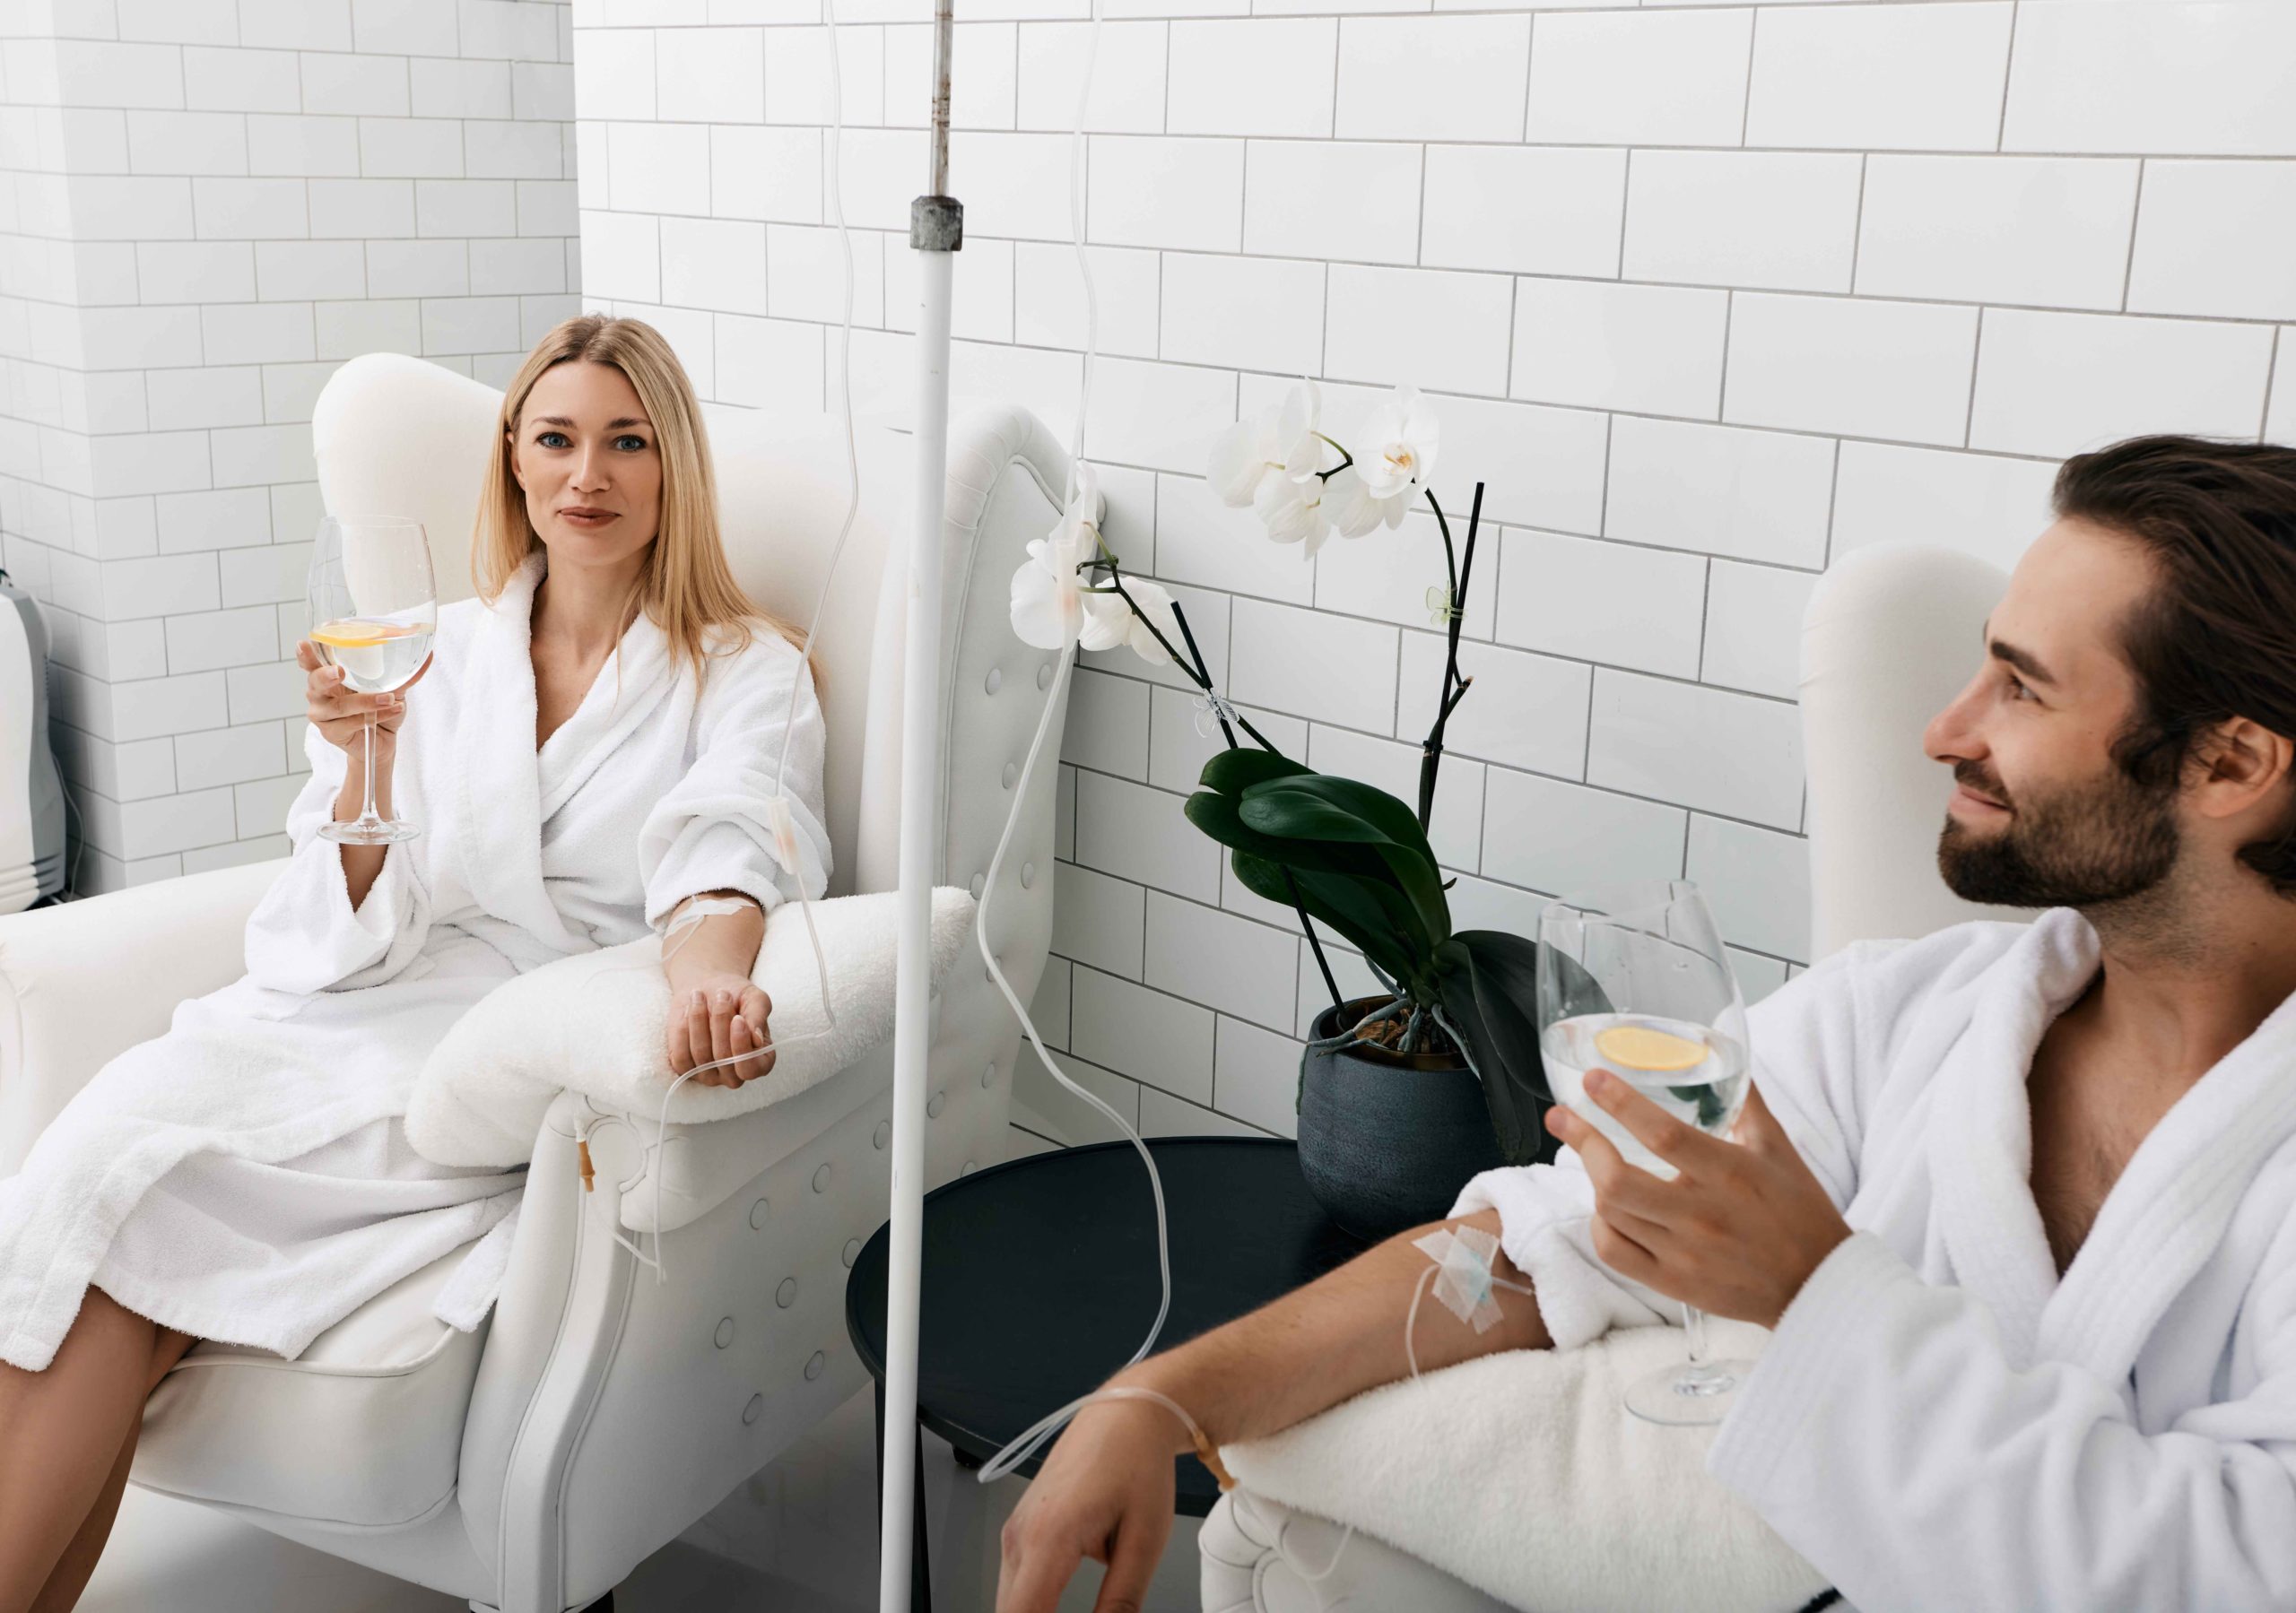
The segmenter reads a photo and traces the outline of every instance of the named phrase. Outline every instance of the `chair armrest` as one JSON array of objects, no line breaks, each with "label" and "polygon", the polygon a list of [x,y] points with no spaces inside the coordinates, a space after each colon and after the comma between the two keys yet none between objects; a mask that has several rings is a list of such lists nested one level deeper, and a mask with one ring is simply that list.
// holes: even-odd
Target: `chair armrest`
[{"label": "chair armrest", "polygon": [[253,908],[285,864],[276,860],[152,883],[57,906],[0,916],[0,1176],[18,1171],[36,1136],[98,1070],[126,1048],[166,1032],[178,1002],[219,989],[244,973],[244,928]]}]

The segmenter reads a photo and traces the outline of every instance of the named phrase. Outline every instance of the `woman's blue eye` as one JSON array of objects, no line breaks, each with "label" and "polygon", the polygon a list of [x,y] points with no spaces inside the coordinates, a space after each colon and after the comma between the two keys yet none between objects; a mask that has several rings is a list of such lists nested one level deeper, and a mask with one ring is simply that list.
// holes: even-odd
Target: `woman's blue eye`
[{"label": "woman's blue eye", "polygon": [[562,433],[552,429],[539,434],[536,439],[538,445],[547,448],[559,448],[570,446],[570,439]]},{"label": "woman's blue eye", "polygon": [[634,434],[625,434],[615,438],[614,446],[619,449],[628,452],[642,451],[647,445],[643,438]]}]

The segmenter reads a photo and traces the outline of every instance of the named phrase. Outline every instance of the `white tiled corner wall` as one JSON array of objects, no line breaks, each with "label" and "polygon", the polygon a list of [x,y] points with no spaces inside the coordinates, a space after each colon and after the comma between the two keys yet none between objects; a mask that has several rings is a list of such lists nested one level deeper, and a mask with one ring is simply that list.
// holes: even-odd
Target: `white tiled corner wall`
[{"label": "white tiled corner wall", "polygon": [[292,664],[317,502],[308,421],[318,390],[341,360],[372,350],[404,351],[499,384],[542,332],[576,308],[578,287],[570,13],[564,0],[46,0],[6,7],[0,48],[0,564],[42,602],[54,639],[53,734],[74,804],[79,889],[87,892],[283,853],[283,817],[303,770],[301,675]]},{"label": "white tiled corner wall", "polygon": [[[1101,340],[1084,440],[1110,494],[1109,539],[1131,564],[1175,585],[1222,685],[1280,747],[1411,797],[1443,656],[1420,595],[1442,570],[1430,521],[1300,557],[1210,497],[1200,478],[1209,438],[1308,374],[1323,382],[1326,425],[1344,442],[1386,386],[1408,380],[1431,394],[1444,429],[1436,486],[1456,521],[1487,484],[1462,661],[1477,681],[1452,721],[1432,833],[1461,924],[1529,926],[1544,895],[1605,876],[1687,875],[1709,890],[1750,996],[1775,988],[1808,959],[1808,882],[1796,646],[1810,586],[1833,557],[1887,539],[1939,542],[2010,565],[2039,529],[2058,457],[2142,429],[2289,433],[2296,396],[2279,321],[2296,320],[2296,4],[2270,0],[1866,0],[1735,4],[1666,0],[1109,0],[1086,128],[1085,212]],[[828,234],[827,16],[821,0],[574,0],[586,291],[664,325],[720,401],[787,407],[833,402],[838,261]],[[1128,655],[1085,657],[1064,743],[1055,962],[1039,1004],[1068,1069],[1150,1129],[1292,1129],[1300,1036],[1326,993],[1289,914],[1243,890],[1179,808],[1211,747],[1187,691]],[[1070,145],[1091,0],[984,0],[958,7],[952,184],[969,211],[956,274],[955,402],[1014,397],[1065,437],[1074,424],[1084,300],[1067,242]],[[840,0],[844,198],[860,257],[854,394],[865,414],[906,422],[916,282],[904,232],[907,199],[923,186],[928,0]],[[1022,1074],[1021,1123],[1073,1140],[1103,1123],[1032,1071]],[[1369,989],[1361,960],[1332,951],[1343,988]]]},{"label": "white tiled corner wall", "polygon": [[[1747,4],[1364,0],[1109,0],[1087,128],[1085,208],[1102,346],[1083,437],[1110,496],[1109,539],[1134,568],[1171,582],[1224,689],[1286,750],[1410,795],[1442,652],[1417,596],[1439,573],[1423,520],[1303,560],[1208,497],[1198,478],[1212,435],[1313,374],[1342,440],[1394,382],[1430,391],[1445,428],[1436,487],[1455,516],[1487,484],[1462,661],[1477,683],[1454,718],[1432,832],[1462,924],[1528,926],[1544,896],[1590,878],[1686,874],[1709,890],[1751,996],[1808,961],[1807,868],[1794,641],[1811,584],[1835,555],[1889,539],[1941,542],[2008,565],[2038,532],[2058,457],[2142,429],[2296,435],[2296,394],[2280,322],[2296,319],[2296,6],[2281,0],[1842,0]],[[570,51],[537,33],[505,117],[492,74],[520,15],[558,17],[545,0],[316,0],[303,6],[79,0],[87,39],[8,41],[5,464],[7,557],[65,620],[79,784],[114,879],[263,849],[293,722],[269,646],[241,665],[230,646],[294,592],[310,497],[300,412],[330,357],[390,343],[498,367],[577,283],[481,289],[488,274],[540,274],[577,191],[585,300],[657,321],[708,397],[784,409],[832,403],[839,267],[827,191],[830,52],[842,71],[844,204],[858,255],[853,396],[865,417],[906,422],[916,284],[903,227],[924,174],[930,8],[926,0],[839,0],[836,40],[822,0],[572,0]],[[1151,1130],[1292,1129],[1299,1040],[1326,993],[1287,915],[1241,889],[1179,806],[1212,744],[1178,679],[1124,655],[1091,655],[1079,676],[1061,763],[1056,936],[1038,1018],[1069,1071]],[[1069,140],[1091,0],[980,0],[957,26],[952,186],[969,206],[955,295],[955,401],[1017,398],[1064,436],[1075,427],[1084,303],[1068,247]],[[1062,1140],[1093,1135],[1097,1118],[1024,1069],[1020,1119]],[[550,174],[541,126],[573,117],[571,151]],[[1331,949],[1343,990],[1370,989],[1361,961]],[[355,262],[365,298],[326,300]],[[517,296],[517,333],[480,306]]]}]

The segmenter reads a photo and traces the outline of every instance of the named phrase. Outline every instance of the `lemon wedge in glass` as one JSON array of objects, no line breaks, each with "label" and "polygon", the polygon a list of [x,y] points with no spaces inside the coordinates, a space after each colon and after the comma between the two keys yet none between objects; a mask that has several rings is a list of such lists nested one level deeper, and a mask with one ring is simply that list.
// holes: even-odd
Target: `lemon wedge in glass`
[{"label": "lemon wedge in glass", "polygon": [[1709,1051],[1704,1044],[1648,1027],[1613,1026],[1599,1032],[1593,1040],[1598,1055],[1629,1068],[1651,1072],[1676,1072],[1694,1067],[1706,1060]]}]

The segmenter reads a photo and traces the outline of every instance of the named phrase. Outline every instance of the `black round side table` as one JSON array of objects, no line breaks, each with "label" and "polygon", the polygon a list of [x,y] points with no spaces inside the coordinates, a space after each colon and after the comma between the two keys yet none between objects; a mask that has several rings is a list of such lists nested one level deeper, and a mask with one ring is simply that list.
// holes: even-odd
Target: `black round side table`
[{"label": "black round side table", "polygon": [[[1109,1142],[1039,1154],[980,1171],[936,1189],[924,1200],[918,1422],[949,1442],[965,1464],[977,1467],[1039,1418],[1096,1387],[1129,1360],[1153,1320],[1160,1295],[1153,1205],[1145,1172],[1129,1142]],[[1172,1275],[1172,1307],[1156,1345],[1160,1351],[1243,1314],[1343,1263],[1365,1247],[1330,1222],[1305,1189],[1292,1142],[1274,1139],[1191,1138],[1150,1140],[1167,1200]],[[881,1227],[856,1260],[846,1288],[848,1332],[875,1381],[882,1453],[889,1227]],[[1201,1518],[1219,1497],[1215,1482],[1193,1455],[1177,1459],[1177,1511]],[[915,1509],[912,1609],[923,1613],[930,1607],[920,1462]],[[1033,1476],[1043,1453],[1019,1470]]]}]

